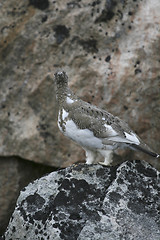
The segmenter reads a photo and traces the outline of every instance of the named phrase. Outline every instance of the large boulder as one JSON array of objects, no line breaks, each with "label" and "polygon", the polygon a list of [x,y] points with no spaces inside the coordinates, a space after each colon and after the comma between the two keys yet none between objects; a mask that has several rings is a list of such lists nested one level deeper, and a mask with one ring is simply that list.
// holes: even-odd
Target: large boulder
[{"label": "large boulder", "polygon": [[[0,153],[1,175],[0,179],[3,186],[0,192],[0,222],[5,222],[8,217],[9,209],[13,209],[16,197],[20,190],[19,181],[24,174],[19,161],[22,161],[23,169],[28,169],[26,160],[55,167],[65,167],[77,162],[83,162],[85,158],[83,150],[71,141],[65,138],[59,131],[57,127],[57,108],[53,80],[53,73],[59,68],[63,68],[69,76],[70,85],[76,94],[83,99],[105,109],[127,121],[130,125],[146,143],[156,151],[160,153],[160,77],[159,73],[160,63],[160,42],[159,38],[160,30],[159,26],[160,18],[160,0],[154,0],[129,0],[125,1],[113,0],[97,0],[93,1],[87,0],[83,1],[77,0],[60,0],[56,1],[46,0],[28,0],[24,1],[10,0],[0,0]],[[147,156],[141,155],[134,156],[133,151],[121,151],[119,160],[115,154],[115,160],[122,161],[129,159],[144,159],[151,162],[158,168],[159,162]],[[3,191],[5,185],[5,193],[10,192],[12,184],[7,182],[6,177],[14,176],[13,183],[15,184],[9,197],[5,202]],[[12,163],[13,155],[15,165],[12,170]],[[28,183],[31,178],[27,178],[23,185]]]},{"label": "large boulder", "polygon": [[159,56],[160,48],[159,40],[160,0],[150,0],[146,1],[136,0],[121,1],[117,0],[101,1],[73,1],[67,0],[51,1],[47,0],[43,1],[31,0],[26,1],[8,0],[2,0],[0,4],[0,33],[0,109],[0,156],[19,156],[25,159],[58,167],[68,166],[75,162],[84,161],[84,151],[60,134],[56,125],[57,111],[53,82],[53,73],[59,68],[64,68],[68,73],[72,89],[83,99],[106,109],[126,120],[133,129],[157,152],[160,148],[160,126],[159,122],[160,116],[160,83],[159,72],[160,60]]},{"label": "large boulder", "polygon": [[0,235],[3,234],[8,224],[10,218],[15,208],[16,202],[19,195],[21,189],[29,183],[34,180],[41,177],[45,174],[55,170],[55,168],[43,165],[15,157],[1,157],[0,160]]},{"label": "large boulder", "polygon": [[144,162],[136,161],[130,162],[128,161],[117,167],[105,167],[98,165],[86,165],[84,164],[74,165],[66,169],[51,173],[34,182],[29,184],[26,188],[22,190],[17,202],[15,210],[11,219],[7,230],[3,239],[9,240],[10,239],[32,239],[36,240],[41,239],[62,240],[91,240],[117,240],[121,239],[134,240],[160,240],[160,223],[159,219],[160,203],[160,173],[148,164]]}]

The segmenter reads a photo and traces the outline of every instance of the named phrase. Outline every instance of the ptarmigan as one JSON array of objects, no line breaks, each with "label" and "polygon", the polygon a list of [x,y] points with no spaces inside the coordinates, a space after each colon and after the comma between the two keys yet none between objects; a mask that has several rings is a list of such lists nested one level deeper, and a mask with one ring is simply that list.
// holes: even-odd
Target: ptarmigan
[{"label": "ptarmigan", "polygon": [[68,87],[68,77],[64,71],[60,71],[55,73],[56,95],[59,107],[58,122],[58,126],[61,132],[66,136],[79,144],[86,152],[86,163],[91,164],[94,162],[96,153],[99,152],[105,159],[103,165],[110,165],[112,162],[112,158],[113,150],[126,147],[130,148],[134,150],[139,150],[144,152],[154,157],[158,158],[160,156],[158,154],[153,152],[129,127],[125,122],[106,111],[79,99]]}]

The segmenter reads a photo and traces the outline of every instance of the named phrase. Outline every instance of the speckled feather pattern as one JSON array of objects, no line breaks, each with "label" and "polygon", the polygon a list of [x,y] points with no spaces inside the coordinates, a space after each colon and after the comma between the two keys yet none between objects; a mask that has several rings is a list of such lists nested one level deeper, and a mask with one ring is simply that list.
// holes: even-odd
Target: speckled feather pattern
[{"label": "speckled feather pattern", "polygon": [[60,130],[63,134],[71,139],[76,142],[84,148],[86,152],[86,162],[90,163],[94,162],[94,152],[96,151],[100,153],[104,156],[106,166],[112,162],[111,155],[112,157],[112,151],[118,148],[130,147],[131,148],[141,150],[155,157],[160,156],[154,153],[153,153],[151,149],[131,130],[127,123],[126,123],[117,117],[114,116],[110,113],[95,106],[81,100],[69,89],[68,84],[68,78],[65,72],[59,72],[55,74],[56,90],[56,95],[59,106],[58,125]]}]

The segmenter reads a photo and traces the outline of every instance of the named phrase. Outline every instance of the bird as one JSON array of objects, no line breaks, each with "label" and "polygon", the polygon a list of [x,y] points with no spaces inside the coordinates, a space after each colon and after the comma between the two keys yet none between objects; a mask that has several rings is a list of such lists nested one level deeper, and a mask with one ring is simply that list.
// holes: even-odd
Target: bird
[{"label": "bird", "polygon": [[65,71],[57,71],[54,75],[54,79],[56,91],[56,98],[58,105],[58,122],[57,122],[59,129],[64,135],[77,143],[85,150],[86,156],[86,164],[91,164],[95,163],[96,154],[99,153],[104,157],[104,162],[99,162],[102,164],[107,166],[112,165],[113,159],[113,151],[119,148],[129,148],[133,150],[138,150],[143,152],[153,157],[158,158],[160,157],[160,155],[151,150],[138,136],[135,132],[131,130],[127,123],[118,117],[113,115],[107,111],[101,109],[82,100],[74,94],[71,90],[68,85],[68,77]]}]

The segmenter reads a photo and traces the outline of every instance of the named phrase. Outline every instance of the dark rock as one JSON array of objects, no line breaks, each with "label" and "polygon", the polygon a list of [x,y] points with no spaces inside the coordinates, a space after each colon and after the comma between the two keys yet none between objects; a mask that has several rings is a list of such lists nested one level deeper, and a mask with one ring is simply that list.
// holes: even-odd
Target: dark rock
[{"label": "dark rock", "polygon": [[98,52],[97,45],[97,41],[94,39],[87,39],[85,40],[79,40],[80,45],[82,45],[85,51],[89,52],[96,53]]},{"label": "dark rock", "polygon": [[106,22],[112,19],[114,15],[114,12],[113,11],[109,11],[103,10],[101,14],[95,21],[95,23],[104,22]]},{"label": "dark rock", "polygon": [[139,68],[135,69],[135,74],[141,73],[142,72],[141,69],[137,69]]},{"label": "dark rock", "polygon": [[61,44],[64,40],[64,39],[69,37],[69,29],[64,25],[56,25],[54,28],[56,40],[57,40],[57,44]]},{"label": "dark rock", "polygon": [[160,200],[159,196],[160,192],[160,175],[158,171],[145,162],[135,161],[133,162],[126,162],[119,166],[115,167],[105,167],[98,165],[75,165],[60,171],[52,173],[28,185],[25,190],[20,195],[18,199],[16,208],[11,219],[5,235],[5,239],[26,239],[32,239],[36,240],[40,239],[69,240],[67,239],[78,240],[90,239],[95,240],[114,240],[125,239],[148,240],[160,240],[160,227],[159,214]]},{"label": "dark rock", "polygon": [[106,62],[109,62],[111,58],[111,56],[109,54],[105,59]]},{"label": "dark rock", "polygon": [[29,0],[30,5],[32,5],[36,8],[41,9],[39,10],[44,10],[48,8],[49,6],[49,1],[47,0]]},{"label": "dark rock", "polygon": [[[0,215],[0,235],[3,234],[8,224],[10,218],[14,210],[16,203],[18,197],[21,189],[25,187],[30,182],[44,175],[45,174],[55,170],[53,167],[51,167],[39,164],[16,157],[1,157],[0,160]],[[35,196],[36,202],[31,204],[28,204],[31,209],[32,210],[36,204],[36,209],[37,207],[37,202],[39,202],[43,205],[43,200],[39,200],[35,192]],[[33,195],[27,197],[28,202],[32,202]],[[29,212],[29,207],[28,210]]]}]

